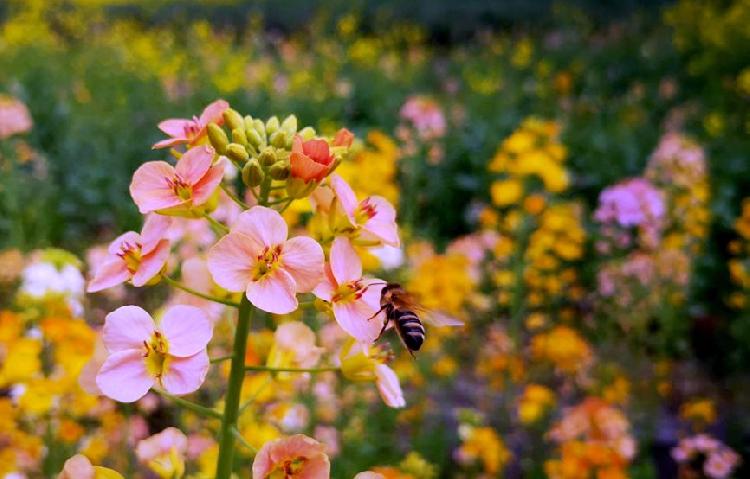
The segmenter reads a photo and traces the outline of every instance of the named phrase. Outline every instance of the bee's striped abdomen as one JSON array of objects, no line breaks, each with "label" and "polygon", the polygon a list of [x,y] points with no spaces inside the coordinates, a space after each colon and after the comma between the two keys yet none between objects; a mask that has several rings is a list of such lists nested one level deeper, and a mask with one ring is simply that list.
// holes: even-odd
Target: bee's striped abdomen
[{"label": "bee's striped abdomen", "polygon": [[393,314],[397,330],[406,346],[411,351],[418,351],[425,339],[425,330],[419,318],[414,312],[406,310],[395,310]]}]

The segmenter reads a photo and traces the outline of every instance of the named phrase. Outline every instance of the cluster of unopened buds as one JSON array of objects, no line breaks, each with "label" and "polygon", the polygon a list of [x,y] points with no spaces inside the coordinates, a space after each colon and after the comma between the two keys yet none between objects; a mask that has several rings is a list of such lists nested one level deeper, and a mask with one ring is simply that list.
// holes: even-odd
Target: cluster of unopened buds
[{"label": "cluster of unopened buds", "polygon": [[[319,311],[328,311],[349,338],[338,355],[332,354],[334,364],[319,370],[338,370],[347,380],[375,382],[385,403],[393,408],[406,406],[397,375],[386,363],[390,356],[374,343],[384,329],[385,319],[381,304],[381,291],[387,282],[364,275],[358,249],[400,245],[395,209],[384,197],[372,196],[361,199],[334,170],[346,158],[355,135],[343,128],[332,137],[319,136],[312,127],[298,128],[296,117],[261,119],[241,115],[221,99],[208,106],[198,118],[165,120],[158,127],[170,137],[155,144],[154,149],[168,148],[177,162],[149,161],[137,168],[129,188],[132,198],[145,219],[141,232],[126,232],[111,243],[95,269],[87,292],[103,291],[126,282],[138,287],[164,282],[198,299],[170,306],[153,316],[138,305],[121,306],[107,315],[102,332],[103,349],[92,360],[81,382],[93,391],[125,403],[142,399],[151,389],[180,406],[221,420],[216,478],[228,478],[232,472],[240,393],[247,368],[245,360],[253,310],[282,315],[300,309],[299,294],[313,293],[305,304],[315,304]],[[300,435],[266,447],[257,452],[252,477],[269,477],[276,470],[315,468],[315,474],[303,477],[327,477],[328,461],[317,442]],[[174,267],[175,249],[187,222],[208,222],[218,240],[207,245],[203,269],[191,262],[198,258],[183,258],[181,267]],[[231,361],[223,412],[177,397],[199,390],[214,362]],[[291,342],[295,357],[314,358],[302,364],[271,365],[253,366],[252,370],[311,373],[320,355],[311,331],[300,322],[288,335],[308,339]],[[217,306],[238,308],[232,354],[211,360],[207,350],[213,334]],[[282,214],[292,202],[309,197],[314,213],[307,226],[311,235],[289,236],[290,229]],[[186,277],[193,269],[211,277],[192,288]],[[242,185],[228,174],[233,168],[241,172]],[[91,468],[83,460],[77,458],[69,467]],[[174,270],[181,271],[182,281],[171,275]],[[306,343],[311,351],[299,351]]]}]

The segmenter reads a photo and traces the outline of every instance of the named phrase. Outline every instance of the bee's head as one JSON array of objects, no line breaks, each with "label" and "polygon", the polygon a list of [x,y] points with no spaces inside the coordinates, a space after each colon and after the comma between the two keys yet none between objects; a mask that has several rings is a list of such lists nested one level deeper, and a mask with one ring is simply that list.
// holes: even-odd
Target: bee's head
[{"label": "bee's head", "polygon": [[400,285],[396,283],[389,283],[382,289],[381,296],[381,303],[386,304],[392,302],[394,298],[395,293],[401,289]]}]

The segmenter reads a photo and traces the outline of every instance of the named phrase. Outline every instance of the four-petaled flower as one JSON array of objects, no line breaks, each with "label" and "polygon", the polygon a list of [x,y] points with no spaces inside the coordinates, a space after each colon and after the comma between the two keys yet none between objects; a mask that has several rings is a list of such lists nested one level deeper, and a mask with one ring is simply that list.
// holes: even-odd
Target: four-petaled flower
[{"label": "four-petaled flower", "polygon": [[170,215],[189,215],[190,208],[206,204],[222,180],[226,163],[223,159],[213,164],[215,152],[212,147],[205,145],[192,148],[182,155],[175,167],[164,161],[151,161],[143,164],[135,171],[130,187],[130,193],[140,212],[144,214],[154,211]]},{"label": "four-petaled flower", "polygon": [[133,402],[144,396],[155,384],[174,395],[184,395],[197,390],[204,380],[209,366],[209,359],[205,348],[212,336],[212,325],[204,311],[197,307],[177,305],[166,311],[158,325],[146,311],[137,306],[122,306],[107,315],[102,334],[104,344],[109,354],[96,377],[96,383],[103,394],[119,402]]},{"label": "four-petaled flower", "polygon": [[211,248],[208,255],[208,268],[217,284],[231,292],[244,292],[252,304],[265,311],[278,314],[290,313],[298,307],[297,293],[311,291],[321,280],[323,273],[324,254],[320,245],[310,237],[298,236],[287,240],[288,228],[280,214],[271,208],[255,206],[239,215],[231,231]]},{"label": "four-petaled flower", "polygon": [[153,149],[172,147],[181,144],[185,144],[193,146],[199,143],[206,135],[207,125],[212,122],[216,123],[219,125],[223,124],[223,113],[230,106],[225,100],[217,100],[206,107],[198,118],[194,116],[192,119],[169,119],[159,123],[158,128],[171,137],[160,141],[153,145]]},{"label": "four-petaled flower", "polygon": [[87,289],[88,293],[95,292],[112,287],[129,280],[137,287],[143,286],[156,276],[164,266],[168,258],[170,250],[170,242],[164,238],[172,220],[168,218],[153,214],[148,216],[144,224],[141,234],[131,231],[124,233],[113,241],[108,248],[108,257],[98,267],[95,274]]},{"label": "four-petaled flower", "polygon": [[279,477],[287,479],[309,479],[328,478],[330,474],[330,464],[329,459],[325,452],[325,445],[305,435],[299,434],[285,438],[279,439],[265,443],[255,456],[252,468],[252,479],[265,479]]},{"label": "four-petaled flower", "polygon": [[330,183],[349,221],[354,228],[358,237],[366,241],[374,241],[396,247],[401,246],[396,221],[396,213],[394,207],[385,198],[378,196],[370,196],[358,202],[355,193],[346,181],[335,173],[330,176]]},{"label": "four-petaled flower", "polygon": [[292,177],[301,179],[306,182],[313,181],[321,181],[328,173],[334,165],[334,157],[330,150],[328,142],[322,139],[313,139],[305,141],[297,134],[293,140],[292,148],[290,158],[290,173]]}]

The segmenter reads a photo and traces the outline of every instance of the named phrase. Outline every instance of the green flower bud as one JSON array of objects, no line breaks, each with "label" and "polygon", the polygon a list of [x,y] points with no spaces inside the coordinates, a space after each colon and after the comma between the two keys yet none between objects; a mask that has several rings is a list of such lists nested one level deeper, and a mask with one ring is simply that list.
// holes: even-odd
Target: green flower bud
[{"label": "green flower bud", "polygon": [[245,165],[242,170],[242,179],[244,184],[249,187],[253,187],[257,186],[261,184],[265,176],[263,171],[256,159],[250,159]]},{"label": "green flower bud", "polygon": [[227,108],[223,114],[224,120],[230,130],[244,127],[244,120],[242,116],[235,110],[231,108]]},{"label": "green flower bud", "polygon": [[245,163],[250,157],[244,146],[236,143],[232,143],[227,146],[226,151],[226,156],[235,162],[240,165],[244,165]]},{"label": "green flower bud", "polygon": [[298,134],[301,136],[304,141],[308,141],[316,136],[316,132],[314,128],[307,126],[300,130]]},{"label": "green flower bud", "polygon": [[214,149],[220,154],[225,154],[226,148],[229,143],[228,138],[224,130],[215,123],[208,123],[207,132],[209,140]]},{"label": "green flower bud", "polygon": [[297,132],[298,124],[297,117],[293,114],[286,117],[283,121],[281,125],[281,129],[289,136],[293,136]]},{"label": "green flower bud", "polygon": [[277,162],[277,158],[275,150],[271,147],[267,147],[262,150],[258,158],[261,165],[266,166],[271,166]]},{"label": "green flower bud", "polygon": [[270,139],[270,144],[278,148],[282,148],[286,147],[286,143],[287,137],[286,133],[282,129],[271,134]]},{"label": "green flower bud", "polygon": [[252,145],[257,148],[259,148],[265,145],[265,139],[254,129],[248,130],[246,132],[247,141]]},{"label": "green flower bud", "polygon": [[288,178],[290,173],[290,166],[288,162],[283,161],[279,161],[272,165],[269,170],[269,173],[272,179],[277,180],[284,180]]},{"label": "green flower bud", "polygon": [[248,144],[247,138],[244,127],[239,128],[232,129],[232,142],[240,144],[244,146]]},{"label": "green flower bud", "polygon": [[279,117],[273,116],[269,119],[268,119],[265,125],[266,133],[267,135],[271,135],[277,131],[279,130],[280,124],[278,118]]},{"label": "green flower bud", "polygon": [[259,135],[263,138],[265,139],[267,136],[267,132],[265,123],[262,120],[258,119],[254,119],[252,122],[252,129],[256,130]]}]

